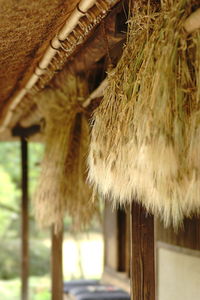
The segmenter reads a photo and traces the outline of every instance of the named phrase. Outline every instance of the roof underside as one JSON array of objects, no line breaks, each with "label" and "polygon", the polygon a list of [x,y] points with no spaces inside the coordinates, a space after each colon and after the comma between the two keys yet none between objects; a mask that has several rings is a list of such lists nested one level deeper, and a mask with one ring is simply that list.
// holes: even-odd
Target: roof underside
[{"label": "roof underside", "polygon": [[18,1],[12,0],[0,0],[0,64],[0,109],[11,96],[23,85],[23,81],[32,71],[35,65],[44,52],[47,44],[58,29],[63,23],[74,8],[78,2],[78,0],[34,0],[36,1],[22,0]]},{"label": "roof underside", "polygon": [[[67,55],[63,49],[59,49],[59,55],[55,56],[55,61],[50,63],[42,78],[34,87],[33,93],[28,92],[28,96],[23,97],[16,107],[11,106],[16,96],[21,90],[26,88],[26,83],[34,73],[52,39],[61,29],[73,12],[80,0],[54,0],[49,3],[47,0],[37,0],[33,1],[23,0],[19,1],[13,0],[0,0],[0,35],[2,38],[0,40],[0,62],[0,91],[0,141],[14,139],[12,129],[19,124],[23,127],[28,127],[40,121],[41,117],[38,113],[38,111],[35,101],[38,91],[45,93],[45,87],[50,86],[54,89],[54,80],[58,75],[57,71],[68,70],[74,74],[84,74],[90,82],[90,72],[94,82],[97,78],[98,84],[103,79],[102,75],[98,78],[100,69],[104,73],[104,63],[106,57],[112,60],[111,63],[115,64],[121,54],[125,37],[124,26],[120,27],[126,17],[124,1],[114,0],[102,0],[97,2],[98,5],[93,6],[88,14],[81,18],[82,25],[77,27],[77,33],[80,34],[80,28],[86,28],[86,34],[82,44],[74,42],[76,27],[68,38],[67,42],[74,43],[71,53]],[[12,116],[2,132],[1,126],[10,108],[12,112]],[[90,85],[90,92],[92,92],[96,83]],[[104,19],[103,25],[100,23]],[[119,20],[119,24],[115,23]],[[106,64],[110,62],[106,60]]]}]

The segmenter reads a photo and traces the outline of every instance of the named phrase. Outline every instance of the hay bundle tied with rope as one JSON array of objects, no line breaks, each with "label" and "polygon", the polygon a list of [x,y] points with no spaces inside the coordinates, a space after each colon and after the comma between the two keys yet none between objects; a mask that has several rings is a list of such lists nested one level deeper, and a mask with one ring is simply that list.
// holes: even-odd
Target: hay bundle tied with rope
[{"label": "hay bundle tied with rope", "polygon": [[161,217],[166,225],[173,224],[175,228],[181,223],[184,217],[199,213],[200,209],[200,157],[198,153],[200,148],[200,33],[200,29],[196,29],[193,33],[187,34],[184,28],[184,24],[191,13],[199,7],[199,1],[190,1],[186,0],[172,1],[163,0],[160,8],[149,5],[145,7],[140,3],[136,3],[134,16],[130,18],[129,25],[128,40],[122,57],[117,66],[108,76],[108,84],[103,101],[94,114],[94,124],[92,130],[92,137],[88,161],[89,165],[89,180],[100,193],[107,197],[111,197],[114,203],[126,204],[134,200],[141,202],[151,213]]},{"label": "hay bundle tied with rope", "polygon": [[41,173],[34,201],[36,219],[41,226],[47,226],[54,225],[55,230],[58,231],[61,229],[63,220],[65,213],[72,217],[73,224],[79,229],[88,224],[96,212],[96,207],[88,203],[91,197],[91,190],[85,182],[86,176],[86,157],[89,145],[89,127],[87,118],[81,110],[77,99],[81,96],[76,94],[80,92],[77,86],[76,80],[73,76],[69,76],[68,80],[65,76],[65,88],[56,88],[47,90],[37,97],[37,104],[41,113],[45,120],[44,136],[45,144],[45,151],[44,158],[42,162]]}]

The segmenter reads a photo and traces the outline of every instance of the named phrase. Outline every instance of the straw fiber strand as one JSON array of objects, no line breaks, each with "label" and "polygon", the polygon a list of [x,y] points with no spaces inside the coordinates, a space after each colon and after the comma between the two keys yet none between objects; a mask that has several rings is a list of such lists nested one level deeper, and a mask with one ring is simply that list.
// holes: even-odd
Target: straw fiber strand
[{"label": "straw fiber strand", "polygon": [[147,209],[164,220],[165,225],[172,223],[176,228],[182,221],[184,216],[189,217],[193,214],[198,214],[200,209],[200,159],[198,153],[200,142],[200,113],[199,72],[200,58],[199,54],[200,42],[200,32],[196,31],[191,35],[186,35],[183,29],[184,21],[192,12],[191,1],[181,0],[177,1],[163,1],[160,13],[155,12],[149,7],[146,16],[141,14],[141,10],[136,8],[135,16],[129,22],[129,36],[126,48],[117,68],[109,74],[109,84],[102,103],[95,113],[91,145],[88,161],[89,165],[89,181],[104,195],[111,195],[114,203],[129,203],[134,199],[142,203]]}]

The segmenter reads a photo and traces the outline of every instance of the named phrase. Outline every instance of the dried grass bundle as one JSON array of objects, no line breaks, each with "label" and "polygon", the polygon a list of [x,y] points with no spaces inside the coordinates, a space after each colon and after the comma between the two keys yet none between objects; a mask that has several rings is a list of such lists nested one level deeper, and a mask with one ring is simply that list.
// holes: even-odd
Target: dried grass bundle
[{"label": "dried grass bundle", "polygon": [[130,20],[129,37],[124,53],[117,67],[109,76],[109,85],[105,92],[104,100],[94,115],[94,122],[89,160],[89,181],[104,195],[111,195],[114,203],[128,203],[135,199],[140,202],[151,212],[161,217],[167,226],[172,222],[175,227],[181,223],[184,216],[190,216],[194,213],[199,213],[200,207],[200,158],[198,151],[200,144],[200,112],[199,108],[200,92],[199,80],[200,76],[199,68],[200,64],[200,32],[196,31],[188,37],[183,29],[183,23],[191,12],[193,2],[186,0],[178,1],[163,1],[161,12],[156,14],[149,5],[144,15],[138,7],[135,16]]},{"label": "dried grass bundle", "polygon": [[69,81],[70,85],[66,89],[67,80],[65,77],[65,87],[46,91],[39,96],[37,100],[37,104],[45,121],[44,137],[45,141],[45,151],[40,178],[34,201],[36,218],[40,226],[47,226],[54,225],[55,230],[59,231],[62,225],[63,216],[66,212],[71,216],[75,225],[80,228],[93,218],[92,217],[96,211],[96,207],[88,205],[91,195],[91,189],[85,184],[86,172],[86,157],[89,145],[89,128],[88,123],[83,114],[80,113],[80,107],[77,101],[78,93],[80,97],[80,90],[75,84],[73,90],[72,77]]},{"label": "dried grass bundle", "polygon": [[68,201],[66,201],[66,210],[73,220],[74,225],[74,229],[80,228],[80,225],[86,225],[90,223],[94,216],[94,215],[98,215],[98,204],[89,202],[92,196],[92,190],[86,183],[87,174],[86,165],[86,160],[89,147],[89,124],[87,119],[84,114],[79,113],[76,116],[73,128],[72,137],[67,159],[65,165],[65,179],[67,183],[68,189]]}]

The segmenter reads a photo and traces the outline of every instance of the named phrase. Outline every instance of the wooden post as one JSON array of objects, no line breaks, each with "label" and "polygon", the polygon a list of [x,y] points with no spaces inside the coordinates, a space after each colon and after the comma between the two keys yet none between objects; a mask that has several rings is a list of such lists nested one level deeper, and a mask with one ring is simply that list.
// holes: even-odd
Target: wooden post
[{"label": "wooden post", "polygon": [[150,215],[147,215],[147,213],[143,207],[137,203],[133,202],[131,210],[131,267],[131,300],[155,300],[155,281],[154,246],[154,217]]},{"label": "wooden post", "polygon": [[126,270],[126,232],[126,212],[121,208],[119,208],[117,212],[117,216],[118,236],[118,268],[117,270],[121,272],[125,272]]},{"label": "wooden post", "polygon": [[63,231],[62,229],[59,233],[55,234],[54,230],[54,226],[52,229],[52,258],[51,262],[52,274],[52,300],[62,300],[63,298],[63,279],[62,260],[62,251],[63,235]]},{"label": "wooden post", "polygon": [[21,278],[22,282],[21,289],[21,299],[23,300],[27,300],[28,298],[28,287],[29,265],[29,246],[28,241],[29,227],[28,206],[28,145],[26,140],[23,136],[21,139],[21,154],[22,176],[22,201],[21,205],[22,217],[22,227],[21,231],[22,237],[22,255]]}]

